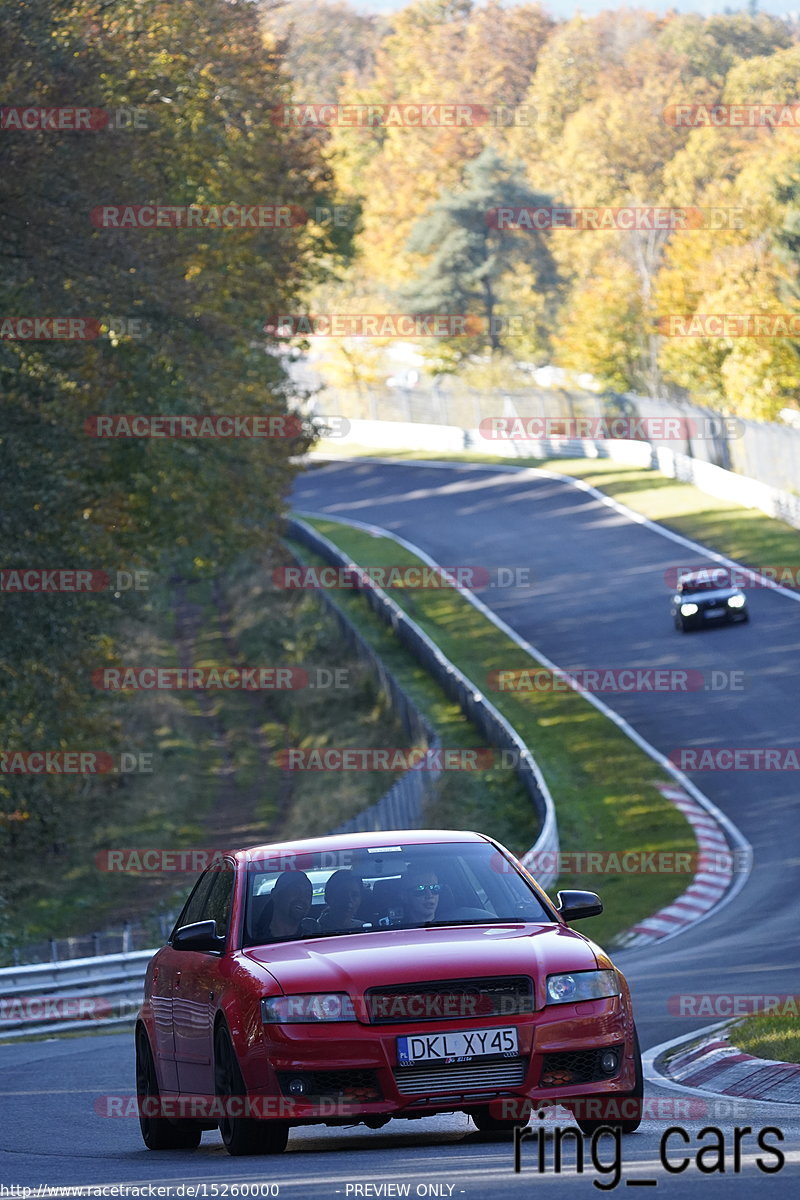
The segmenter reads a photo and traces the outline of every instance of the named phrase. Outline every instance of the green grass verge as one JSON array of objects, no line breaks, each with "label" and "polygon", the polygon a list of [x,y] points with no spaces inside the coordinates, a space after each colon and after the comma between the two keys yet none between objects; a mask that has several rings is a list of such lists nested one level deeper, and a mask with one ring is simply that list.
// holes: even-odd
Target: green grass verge
[{"label": "green grass verge", "polygon": [[800,1030],[798,1026],[796,1014],[773,1015],[769,1014],[760,1014],[749,1017],[729,1028],[730,1042],[744,1052],[758,1057],[781,1062],[800,1063]]},{"label": "green grass verge", "polygon": [[789,564],[800,562],[800,531],[760,511],[710,496],[693,485],[669,478],[656,471],[603,460],[548,461],[547,467],[581,479],[625,504],[634,511],[679,533],[746,565]]},{"label": "green grass verge", "polygon": [[[655,784],[672,780],[612,723],[576,692],[539,691],[528,693],[488,692],[492,701],[514,726],[534,754],[556,802],[563,851],[693,851],[697,847],[692,830],[681,814],[662,797]],[[441,648],[444,654],[482,690],[486,689],[491,670],[539,665],[453,589],[418,591],[396,589],[392,596]],[[587,924],[586,933],[608,944],[635,923],[674,899],[687,886],[689,876],[658,874],[561,876],[556,887],[583,887],[602,891],[605,913]],[[314,519],[311,523],[361,566],[419,563],[419,559],[390,538],[376,537],[333,520]],[[491,803],[483,805],[482,830],[502,840]]]}]

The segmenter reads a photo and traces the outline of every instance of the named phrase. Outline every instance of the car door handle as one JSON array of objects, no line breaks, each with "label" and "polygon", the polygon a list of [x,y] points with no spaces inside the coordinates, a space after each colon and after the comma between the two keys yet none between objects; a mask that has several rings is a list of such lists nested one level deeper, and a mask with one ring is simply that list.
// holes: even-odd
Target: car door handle
[{"label": "car door handle", "polygon": [[177,970],[175,974],[175,986],[180,986],[181,972],[180,970]]}]

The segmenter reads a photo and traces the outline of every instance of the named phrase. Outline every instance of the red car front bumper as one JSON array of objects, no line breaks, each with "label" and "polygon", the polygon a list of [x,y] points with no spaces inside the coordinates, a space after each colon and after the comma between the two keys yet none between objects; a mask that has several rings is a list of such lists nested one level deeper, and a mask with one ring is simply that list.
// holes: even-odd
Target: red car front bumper
[{"label": "red car front bumper", "polygon": [[[250,1097],[270,1101],[277,1114],[289,1119],[338,1122],[373,1116],[411,1117],[467,1109],[503,1099],[545,1106],[574,1098],[621,1095],[635,1086],[634,1033],[631,1016],[620,996],[568,1005],[551,1006],[524,1017],[492,1021],[493,1028],[516,1027],[518,1035],[518,1054],[402,1066],[398,1063],[397,1038],[421,1033],[449,1033],[476,1029],[475,1019],[396,1025],[266,1025],[261,1047],[252,1046],[242,1066]],[[600,1058],[604,1050],[618,1051],[618,1067],[607,1075],[599,1071]]]}]

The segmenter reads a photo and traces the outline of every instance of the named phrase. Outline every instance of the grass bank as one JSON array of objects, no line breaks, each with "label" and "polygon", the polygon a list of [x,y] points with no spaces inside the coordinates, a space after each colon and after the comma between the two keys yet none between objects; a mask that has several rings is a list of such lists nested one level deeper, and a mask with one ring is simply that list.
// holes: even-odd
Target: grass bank
[{"label": "grass bank", "polygon": [[754,1015],[730,1027],[728,1032],[731,1043],[743,1051],[756,1057],[783,1062],[800,1063],[800,1031],[796,1013],[778,1015],[764,1014]]},{"label": "grass bank", "polygon": [[128,649],[122,667],[211,668],[282,666],[304,667],[313,681],[332,678],[346,687],[307,687],[290,691],[209,690],[109,692],[101,699],[109,726],[119,725],[126,753],[136,756],[137,770],[82,780],[75,786],[95,788],[98,798],[92,823],[64,822],[63,838],[42,861],[16,861],[15,936],[3,950],[7,962],[15,945],[24,947],[50,937],[64,938],[131,921],[158,940],[158,922],[152,915],[179,907],[198,871],[140,873],[104,869],[108,849],[231,848],[304,834],[326,833],[380,797],[389,785],[384,772],[363,772],[357,777],[312,771],[285,771],[272,760],[279,749],[297,745],[409,746],[404,728],[378,689],[371,671],[343,647],[335,622],[312,592],[289,592],[271,584],[272,563],[262,563],[223,581],[162,582],[153,586],[138,621],[128,621],[121,641]]}]

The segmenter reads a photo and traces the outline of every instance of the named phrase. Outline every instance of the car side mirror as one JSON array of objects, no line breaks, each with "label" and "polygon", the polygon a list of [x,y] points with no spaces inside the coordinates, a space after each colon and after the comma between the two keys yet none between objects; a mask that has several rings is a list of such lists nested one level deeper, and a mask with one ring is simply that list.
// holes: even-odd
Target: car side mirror
[{"label": "car side mirror", "polygon": [[598,895],[592,891],[574,890],[567,890],[557,892],[558,904],[557,910],[562,918],[568,922],[601,914],[603,910],[603,905]]},{"label": "car side mirror", "polygon": [[216,931],[216,922],[212,920],[206,920],[183,926],[174,933],[171,945],[176,950],[210,952],[220,952],[224,950],[226,939],[224,935],[218,935]]}]

